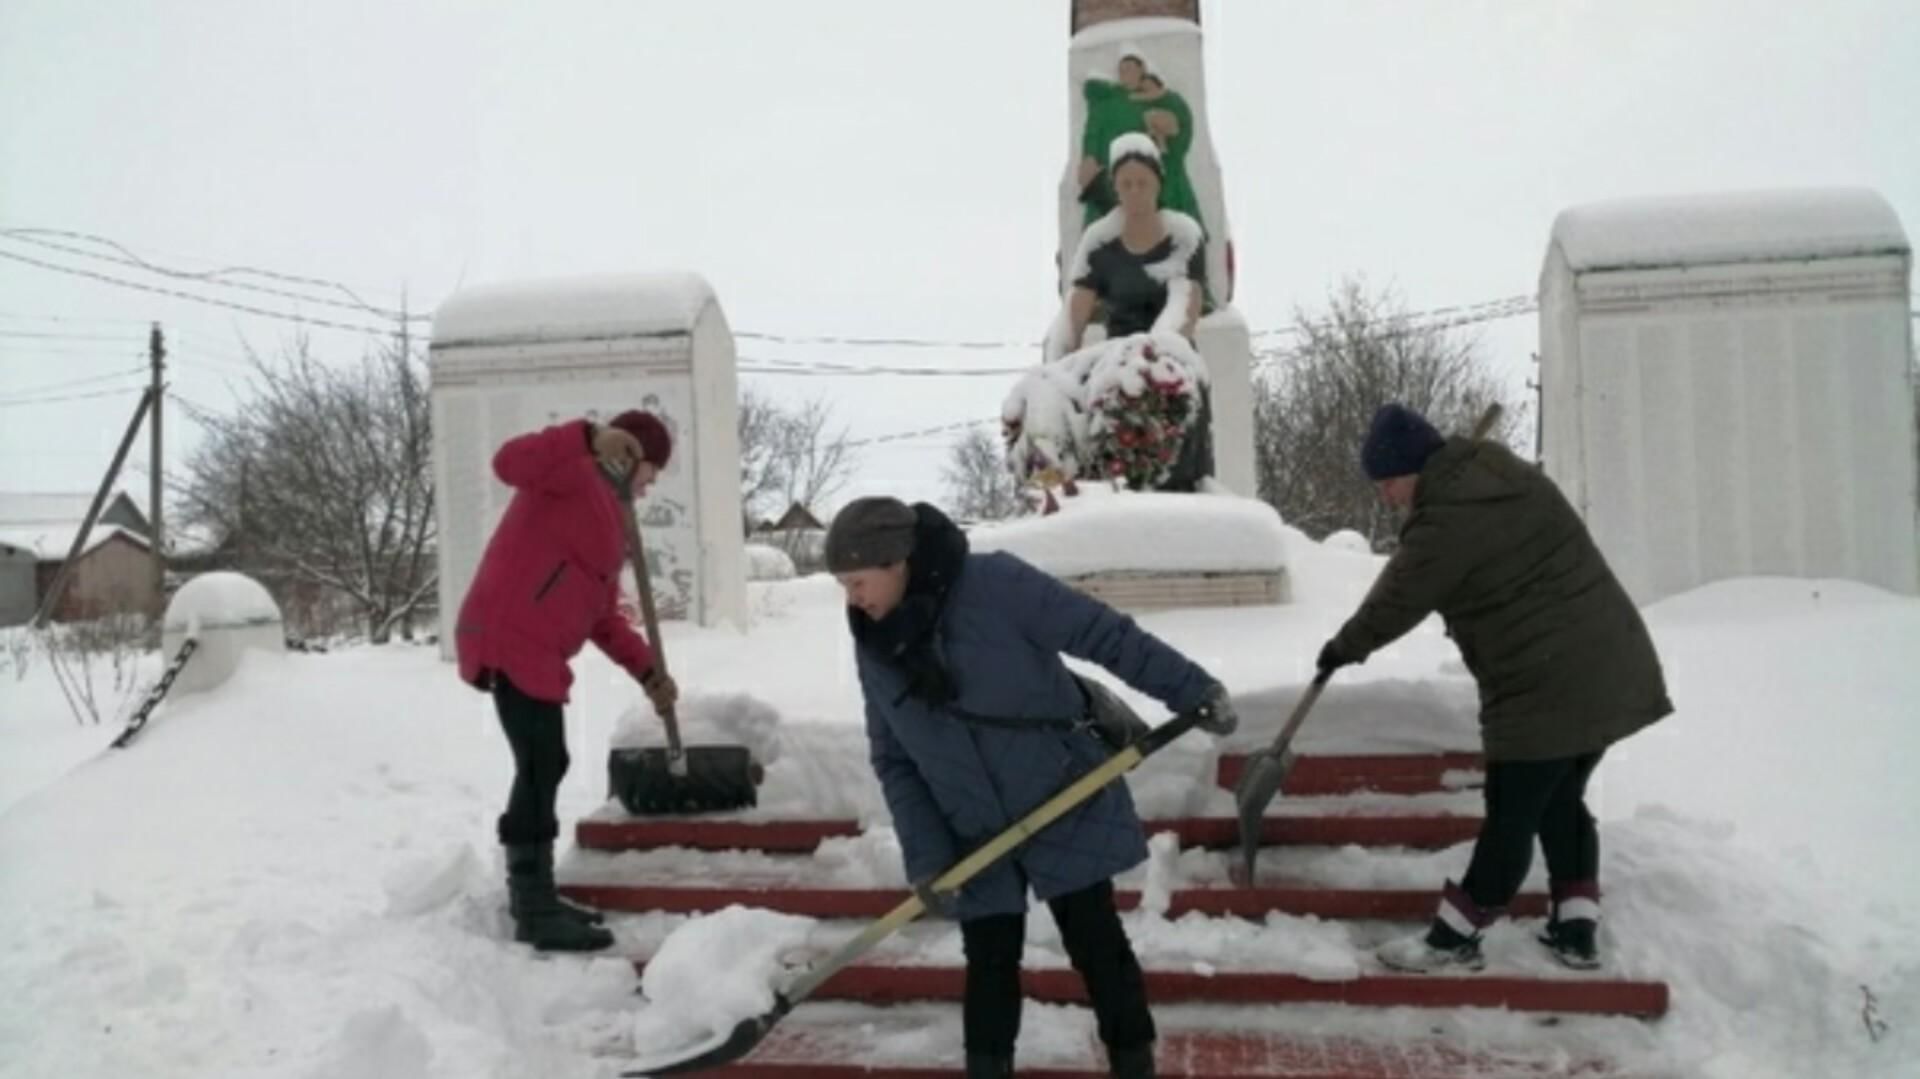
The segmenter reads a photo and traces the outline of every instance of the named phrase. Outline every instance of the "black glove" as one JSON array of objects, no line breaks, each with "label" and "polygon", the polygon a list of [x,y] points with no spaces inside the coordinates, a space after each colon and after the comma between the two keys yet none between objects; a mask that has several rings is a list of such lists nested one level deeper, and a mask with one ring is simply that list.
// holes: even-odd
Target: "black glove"
[{"label": "black glove", "polygon": [[1316,668],[1323,673],[1330,673],[1341,667],[1361,662],[1361,660],[1350,656],[1340,648],[1336,639],[1329,639],[1323,647],[1316,661]]},{"label": "black glove", "polygon": [[1238,725],[1238,717],[1225,687],[1216,682],[1209,690],[1196,710],[1197,725],[1215,736],[1224,736],[1233,733]]},{"label": "black glove", "polygon": [[932,878],[926,878],[912,883],[912,891],[922,902],[928,916],[949,920],[955,920],[957,905],[957,898],[954,892],[935,890],[932,885]]}]

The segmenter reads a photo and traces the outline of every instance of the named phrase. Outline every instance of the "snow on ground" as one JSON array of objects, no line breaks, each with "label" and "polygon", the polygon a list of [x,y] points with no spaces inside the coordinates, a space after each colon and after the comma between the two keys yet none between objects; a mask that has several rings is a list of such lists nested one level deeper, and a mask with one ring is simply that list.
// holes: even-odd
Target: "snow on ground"
[{"label": "snow on ground", "polygon": [[[510,942],[493,828],[511,769],[487,698],[461,685],[432,648],[395,646],[320,654],[250,654],[227,686],[167,704],[131,750],[104,751],[111,727],[75,728],[41,662],[0,686],[0,1028],[0,1076],[446,1076],[613,1075],[624,1055],[662,1036],[623,959],[541,958]],[[1607,1056],[1684,1076],[1901,1076],[1920,1048],[1920,909],[1914,895],[1920,798],[1903,771],[1920,750],[1912,703],[1920,693],[1920,602],[1845,583],[1758,580],[1723,583],[1663,602],[1648,612],[1680,713],[1615,750],[1598,776],[1612,972],[1670,981],[1675,1008],[1661,1023],[1573,1019],[1546,1030],[1523,1016],[1313,1008],[1160,1011],[1164,1019],[1511,1044],[1596,1046]],[[851,885],[897,885],[897,852],[868,769],[847,635],[833,583],[818,577],[754,586],[752,630],[667,628],[689,715],[777,740],[762,811],[866,819],[875,829],[804,858],[652,852],[614,856],[571,853],[563,869],[585,880],[621,861],[681,880],[712,873]],[[1292,705],[1317,650],[1371,581],[1378,559],[1287,533],[1294,606],[1153,614],[1143,624],[1205,662],[1240,694],[1250,746]],[[1364,951],[1396,927],[1273,916],[1263,925],[1156,914],[1170,888],[1221,883],[1226,855],[1159,844],[1151,863],[1122,880],[1151,898],[1127,920],[1148,962],[1204,971],[1256,965],[1340,980],[1374,968]],[[1301,733],[1319,751],[1472,747],[1474,697],[1449,643],[1432,623],[1356,671],[1342,671]],[[623,716],[622,741],[648,739],[639,692],[600,657],[585,656],[568,719],[574,769],[561,794],[563,820],[605,812],[604,753]],[[1439,852],[1284,851],[1262,855],[1268,872],[1329,885],[1430,887],[1465,865],[1466,846]],[[959,1048],[954,1010],[807,1006],[792,1021],[842,1017],[871,1025],[883,1060],[954,1060]],[[1154,762],[1135,786],[1148,814],[1225,810],[1208,781],[1218,746],[1195,736]],[[818,954],[849,931],[746,914],[740,953]],[[1022,1059],[1064,1059],[1084,1044],[1091,1023],[1083,1012],[1030,1005]],[[698,945],[708,921],[656,915],[614,918],[624,952],[647,955],[682,934]],[[1499,927],[1488,943],[1493,970],[1555,976],[1520,923]],[[934,923],[913,927],[884,951],[900,961],[958,961],[957,934]],[[1057,933],[1043,915],[1030,928],[1030,961],[1061,964]],[[683,999],[670,965],[647,987],[655,999]],[[711,976],[702,1002],[761,985]],[[1455,807],[1471,793],[1426,796]]]}]

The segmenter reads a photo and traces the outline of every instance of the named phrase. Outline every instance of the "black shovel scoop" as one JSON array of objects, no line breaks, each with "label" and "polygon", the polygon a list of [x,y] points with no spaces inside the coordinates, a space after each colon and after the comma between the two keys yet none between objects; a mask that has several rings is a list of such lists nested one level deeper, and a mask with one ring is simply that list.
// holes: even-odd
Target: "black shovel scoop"
[{"label": "black shovel scoop", "polygon": [[[733,745],[682,746],[675,711],[670,707],[660,713],[667,737],[666,747],[612,749],[608,764],[610,791],[629,812],[639,815],[681,814],[720,811],[756,806],[758,784],[765,774],[746,747]],[[632,504],[622,484],[616,484],[629,556],[634,571],[647,639],[653,650],[656,669],[663,677],[668,671],[644,545]]]}]

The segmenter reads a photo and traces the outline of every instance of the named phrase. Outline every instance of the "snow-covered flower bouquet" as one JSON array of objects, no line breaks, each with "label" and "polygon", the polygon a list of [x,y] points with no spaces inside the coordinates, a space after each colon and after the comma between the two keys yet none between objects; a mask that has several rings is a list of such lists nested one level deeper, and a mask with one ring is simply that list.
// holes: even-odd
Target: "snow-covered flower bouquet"
[{"label": "snow-covered flower bouquet", "polygon": [[1197,428],[1201,389],[1208,380],[1204,362],[1185,337],[1176,332],[1156,332],[1100,342],[1044,363],[1021,378],[1003,404],[1002,419],[1009,467],[1021,485],[1039,490],[1051,511],[1053,487],[1071,497],[1074,479],[1108,480],[1137,489],[1154,489],[1167,482],[1180,458],[1185,438]]},{"label": "snow-covered flower bouquet", "polygon": [[1107,478],[1135,490],[1156,490],[1169,480],[1187,437],[1196,428],[1204,366],[1184,337],[1170,334],[1139,334],[1109,344],[1109,349],[1089,374],[1086,390],[1087,412],[1087,448],[1082,469],[1089,475]]}]

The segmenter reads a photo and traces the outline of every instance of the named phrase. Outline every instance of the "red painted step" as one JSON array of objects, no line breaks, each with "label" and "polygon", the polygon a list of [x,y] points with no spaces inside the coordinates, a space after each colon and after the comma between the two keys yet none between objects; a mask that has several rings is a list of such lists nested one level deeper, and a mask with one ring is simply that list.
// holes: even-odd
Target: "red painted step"
[{"label": "red painted step", "polygon": [[[1158,1003],[1263,1004],[1336,1004],[1374,1007],[1491,1008],[1558,1014],[1621,1015],[1653,1019],[1665,1014],[1670,1003],[1666,984],[1597,978],[1548,978],[1377,974],[1336,981],[1315,980],[1296,975],[1266,972],[1217,972],[1213,974],[1148,969],[1145,974],[1149,998]],[[964,994],[965,968],[958,966],[868,963],[845,968],[824,983],[811,999],[850,1001],[880,1005],[920,1001],[960,1002]],[[1087,1004],[1088,1000],[1079,974],[1067,968],[1024,969],[1020,978],[1027,998],[1057,1004]]]},{"label": "red painted step", "polygon": [[[1451,791],[1458,788],[1446,786],[1444,779],[1448,772],[1483,772],[1485,760],[1480,753],[1456,753],[1340,756],[1311,755],[1298,758],[1282,786],[1284,793],[1300,796],[1333,795],[1373,792],[1405,795]],[[1216,775],[1218,785],[1231,790],[1237,785],[1246,766],[1248,754],[1223,754],[1218,761]]]},{"label": "red painted step", "polygon": [[[635,884],[563,884],[559,891],[568,898],[606,911],[690,914],[709,913],[737,905],[818,918],[867,919],[886,914],[906,898],[906,891],[875,888],[814,888],[789,884],[742,885],[729,887]],[[1190,913],[1260,919],[1273,912],[1333,919],[1421,922],[1433,916],[1439,890],[1340,889],[1307,887],[1182,888],[1171,893],[1168,915],[1174,918]],[[1541,917],[1547,913],[1547,896],[1523,892],[1508,909],[1517,917]],[[1123,911],[1138,907],[1141,893],[1124,889],[1115,894]]]},{"label": "red painted step", "polygon": [[[756,821],[734,818],[662,817],[615,820],[585,819],[576,824],[576,843],[587,850],[618,851],[676,847],[704,850],[751,850],[772,853],[811,853],[824,839],[857,836],[861,830],[857,821],[842,819]],[[1478,817],[1430,814],[1267,817],[1262,824],[1263,845],[1369,846],[1441,849],[1474,839],[1481,823]],[[1155,820],[1145,822],[1149,833],[1173,833],[1184,848],[1237,849],[1239,823],[1230,817]]]},{"label": "red painted step", "polygon": [[[1158,1074],[1166,1079],[1458,1079],[1575,1077],[1586,1079],[1628,1079],[1606,1061],[1574,1058],[1552,1047],[1530,1050],[1461,1049],[1430,1041],[1406,1044],[1373,1042],[1345,1036],[1282,1033],[1163,1029],[1156,1050]],[[881,1074],[892,1079],[948,1079],[959,1072],[960,1061],[878,1061],[860,1024],[803,1024],[791,1019],[775,1029],[748,1059],[701,1074],[726,1079],[870,1079]],[[1019,1074],[1026,1079],[1106,1079],[1108,1072],[1099,1053],[1089,1044],[1081,1061],[1021,1064]]]}]

